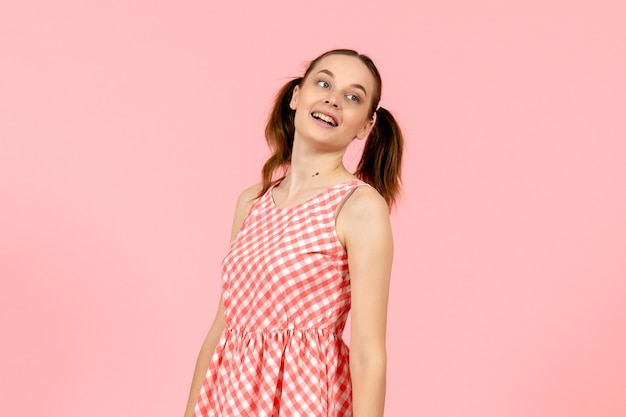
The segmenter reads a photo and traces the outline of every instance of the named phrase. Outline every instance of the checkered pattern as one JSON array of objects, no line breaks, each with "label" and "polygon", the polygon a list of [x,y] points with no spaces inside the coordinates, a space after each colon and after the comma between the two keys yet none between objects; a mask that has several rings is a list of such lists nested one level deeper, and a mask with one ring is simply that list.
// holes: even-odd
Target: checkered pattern
[{"label": "checkered pattern", "polygon": [[195,410],[195,417],[281,416],[286,417],[347,417],[352,415],[348,349],[341,337],[350,307],[350,286],[346,253],[336,237],[335,220],[337,209],[349,193],[364,182],[353,180],[332,187],[304,203],[288,209],[281,209],[274,204],[270,191],[254,202],[223,262],[223,300],[226,327],[208,369]]}]

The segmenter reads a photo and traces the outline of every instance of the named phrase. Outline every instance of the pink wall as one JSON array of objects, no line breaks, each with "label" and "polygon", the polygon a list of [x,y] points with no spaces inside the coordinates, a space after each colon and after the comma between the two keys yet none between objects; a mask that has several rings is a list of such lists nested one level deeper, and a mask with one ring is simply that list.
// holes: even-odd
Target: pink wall
[{"label": "pink wall", "polygon": [[300,73],[303,62],[332,47],[352,47],[375,57],[385,80],[383,105],[396,113],[408,136],[404,199],[393,219],[397,249],[390,306],[388,410],[389,416],[485,417],[626,416],[626,131],[626,9],[623,2],[517,2],[524,6],[505,6],[499,1],[382,2],[344,1],[315,3],[292,1],[251,2],[21,0],[0,5],[0,376],[0,414],[4,416],[181,416],[197,351],[216,307],[221,259],[224,255],[236,194],[255,180],[266,153],[262,130],[272,96],[286,78]]}]

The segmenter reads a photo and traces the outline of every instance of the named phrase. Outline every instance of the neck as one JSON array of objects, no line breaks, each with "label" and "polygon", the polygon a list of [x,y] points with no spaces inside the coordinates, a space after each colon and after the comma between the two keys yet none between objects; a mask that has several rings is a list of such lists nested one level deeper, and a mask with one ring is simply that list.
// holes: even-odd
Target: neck
[{"label": "neck", "polygon": [[305,188],[332,185],[345,179],[352,176],[343,165],[343,156],[344,152],[323,152],[307,149],[307,145],[295,140],[292,151],[290,169],[285,179],[288,183],[290,189],[301,189]]}]

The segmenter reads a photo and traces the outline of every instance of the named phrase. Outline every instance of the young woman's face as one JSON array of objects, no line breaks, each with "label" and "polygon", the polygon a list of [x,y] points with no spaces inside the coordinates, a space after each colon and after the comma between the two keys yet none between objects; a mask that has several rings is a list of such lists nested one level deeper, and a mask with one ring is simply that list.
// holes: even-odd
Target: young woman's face
[{"label": "young woman's face", "polygon": [[369,69],[358,58],[349,56],[336,54],[325,57],[312,69],[307,77],[294,90],[290,106],[295,112],[295,121],[296,135],[304,135],[324,142],[330,147],[337,148],[346,147],[354,138],[361,139],[367,136],[373,126],[374,122],[369,113],[375,86],[375,80]]}]

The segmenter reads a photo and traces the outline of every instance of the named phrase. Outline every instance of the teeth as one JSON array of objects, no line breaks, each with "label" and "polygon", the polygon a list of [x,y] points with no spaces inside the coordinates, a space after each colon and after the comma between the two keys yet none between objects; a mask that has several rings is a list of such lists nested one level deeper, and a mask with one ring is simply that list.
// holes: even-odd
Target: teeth
[{"label": "teeth", "polygon": [[337,126],[337,124],[335,120],[331,117],[324,114],[318,112],[314,112],[312,115],[312,116],[325,122],[333,126]]}]

